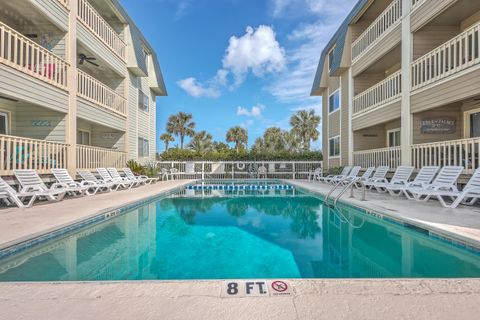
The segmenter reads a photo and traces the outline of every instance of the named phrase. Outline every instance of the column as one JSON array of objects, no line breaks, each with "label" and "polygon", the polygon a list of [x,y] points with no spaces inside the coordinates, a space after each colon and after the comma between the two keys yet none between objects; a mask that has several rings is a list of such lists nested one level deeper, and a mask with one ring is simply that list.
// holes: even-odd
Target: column
[{"label": "column", "polygon": [[354,148],[352,119],[353,113],[353,104],[354,86],[354,82],[352,72],[352,68],[350,67],[348,71],[348,127],[348,165],[352,166],[354,165],[353,160],[353,154]]},{"label": "column", "polygon": [[67,168],[69,172],[73,177],[76,173],[76,147],[77,125],[77,71],[76,67],[77,63],[77,22],[78,0],[70,0],[69,27],[67,38],[67,60],[70,65],[67,75],[69,98],[68,112],[67,116],[66,143],[70,146],[68,147]]},{"label": "column", "polygon": [[401,69],[402,73],[401,118],[401,154],[402,152],[401,161],[402,165],[411,165],[412,160],[410,147],[412,143],[412,118],[410,110],[411,82],[411,67],[413,56],[413,35],[411,32],[410,21],[411,5],[411,1],[402,1],[402,36],[401,47],[402,55],[401,62],[402,66]]}]

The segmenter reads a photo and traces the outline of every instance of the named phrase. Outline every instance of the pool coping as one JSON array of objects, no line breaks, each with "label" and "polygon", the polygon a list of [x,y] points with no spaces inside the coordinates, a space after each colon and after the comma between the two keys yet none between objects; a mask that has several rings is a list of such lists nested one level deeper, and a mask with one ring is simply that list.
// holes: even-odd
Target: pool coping
[{"label": "pool coping", "polygon": [[94,213],[85,216],[72,221],[25,236],[0,244],[0,260],[7,259],[16,254],[29,249],[30,247],[44,243],[67,234],[81,229],[116,217],[124,214],[146,203],[148,203],[156,199],[165,197],[178,191],[195,182],[195,180],[189,180],[177,186],[159,192],[158,194],[152,195],[111,207],[99,210]]},{"label": "pool coping", "polygon": [[[373,208],[368,205],[368,201],[362,202],[366,205],[359,204],[354,200],[349,200],[352,199],[347,197],[338,200],[339,204],[357,209],[363,210],[365,214],[378,218],[391,223],[397,224],[410,229],[415,230],[435,239],[448,243],[452,245],[476,254],[480,254],[480,241],[476,240],[464,235],[430,225],[430,224],[410,218],[394,212],[386,208],[385,209]],[[320,196],[327,205],[331,204],[331,200],[325,200],[327,194],[304,185],[300,183],[307,181],[283,180],[282,181],[292,184],[298,189]]]}]

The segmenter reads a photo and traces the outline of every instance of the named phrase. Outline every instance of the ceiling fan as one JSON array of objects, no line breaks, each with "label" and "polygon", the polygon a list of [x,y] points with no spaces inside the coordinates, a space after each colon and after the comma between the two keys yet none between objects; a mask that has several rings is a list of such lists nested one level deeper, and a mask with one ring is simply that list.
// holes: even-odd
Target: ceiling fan
[{"label": "ceiling fan", "polygon": [[84,54],[79,54],[79,65],[83,65],[86,62],[91,64],[97,67],[99,67],[99,65],[97,63],[91,62],[96,60],[96,58],[94,57],[88,57]]}]

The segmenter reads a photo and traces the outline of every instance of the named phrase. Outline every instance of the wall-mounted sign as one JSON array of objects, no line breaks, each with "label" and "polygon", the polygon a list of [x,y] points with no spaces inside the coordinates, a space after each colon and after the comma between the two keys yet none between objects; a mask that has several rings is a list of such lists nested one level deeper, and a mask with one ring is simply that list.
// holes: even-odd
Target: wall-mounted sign
[{"label": "wall-mounted sign", "polygon": [[451,118],[431,118],[429,119],[425,119],[421,120],[421,134],[454,134],[456,131],[456,120]]},{"label": "wall-mounted sign", "polygon": [[51,121],[49,120],[32,120],[31,125],[34,127],[50,127],[51,125]]},{"label": "wall-mounted sign", "polygon": [[109,132],[105,132],[103,133],[102,134],[102,138],[108,140],[112,140],[116,138],[117,137],[117,133]]}]

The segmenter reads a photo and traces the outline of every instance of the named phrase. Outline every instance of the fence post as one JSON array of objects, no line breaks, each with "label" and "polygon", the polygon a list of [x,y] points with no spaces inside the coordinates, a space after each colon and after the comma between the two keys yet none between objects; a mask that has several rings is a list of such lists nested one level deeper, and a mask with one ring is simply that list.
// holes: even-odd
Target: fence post
[{"label": "fence post", "polygon": [[293,180],[297,179],[296,178],[296,173],[295,175],[296,171],[296,167],[295,162],[292,162],[292,172]]},{"label": "fence post", "polygon": [[203,181],[205,177],[204,176],[205,167],[204,164],[205,164],[202,160],[202,173],[201,177],[202,175],[202,179]]}]

